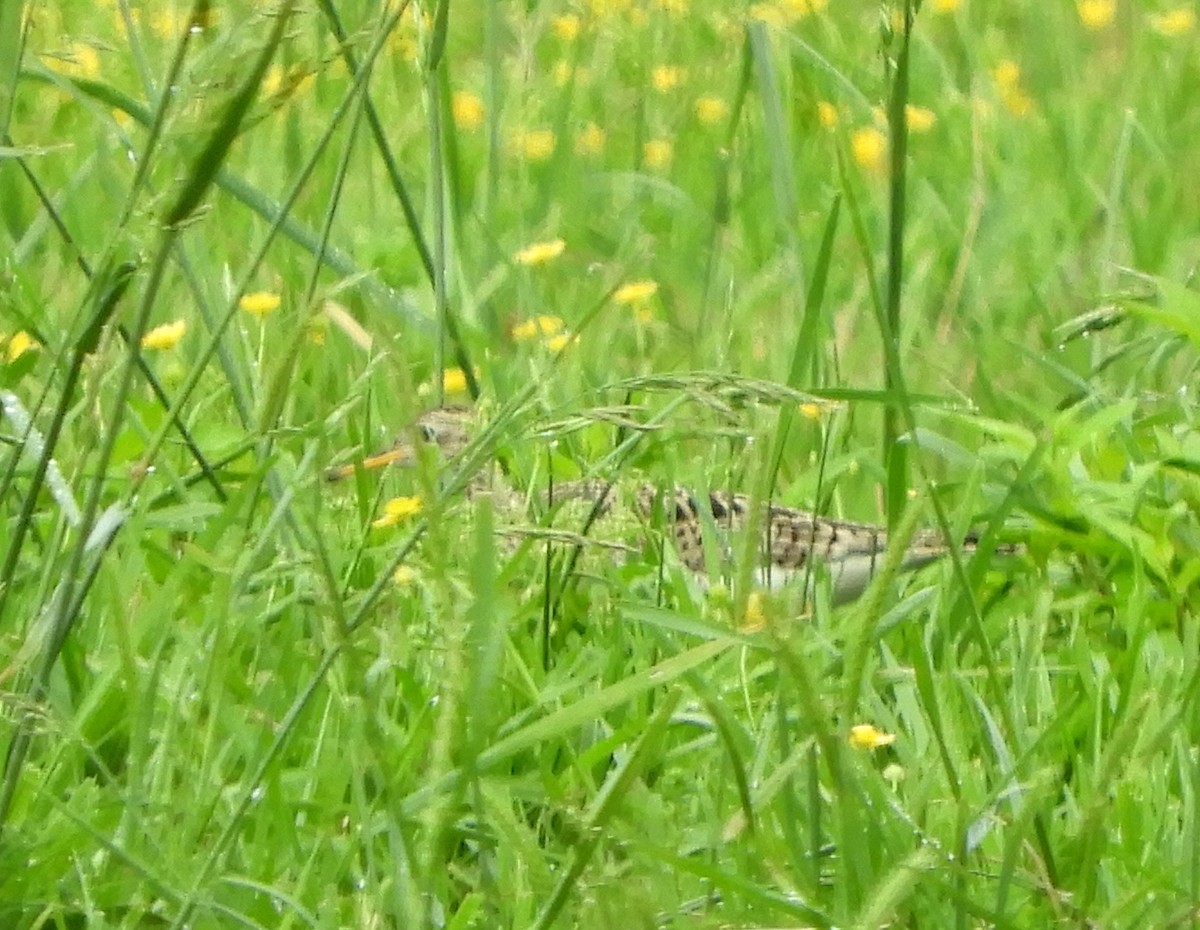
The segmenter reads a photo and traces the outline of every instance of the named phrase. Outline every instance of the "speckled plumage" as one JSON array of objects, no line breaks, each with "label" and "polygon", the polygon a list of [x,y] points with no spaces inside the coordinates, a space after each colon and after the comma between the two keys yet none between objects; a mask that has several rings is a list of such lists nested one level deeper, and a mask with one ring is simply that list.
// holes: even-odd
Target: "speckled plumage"
[{"label": "speckled plumage", "polygon": [[[763,535],[757,580],[765,587],[778,588],[819,571],[829,576],[834,602],[845,602],[860,595],[883,562],[888,543],[887,529],[877,525],[830,518],[772,503],[763,512],[759,525]],[[735,561],[735,540],[750,525],[752,504],[748,495],[716,491],[708,493],[706,509],[697,497],[683,489],[663,490],[652,484],[641,484],[633,493],[632,508],[645,521],[661,509],[682,565],[701,578],[707,578],[708,567],[727,569]],[[449,459],[467,447],[471,435],[469,407],[449,407],[430,410],[397,439],[389,451],[363,461],[370,468],[395,461],[410,462],[415,458],[411,437],[418,436],[434,444]],[[594,479],[556,484],[552,490],[553,505],[572,500],[589,502],[602,516],[622,508],[618,486]],[[946,555],[951,547],[937,530],[921,530],[910,539],[899,565],[901,571],[918,569]],[[708,566],[703,532],[711,525],[718,536],[711,551],[720,564]],[[962,553],[975,551],[977,538],[972,534],[957,545]],[[327,472],[331,481],[353,473],[353,465]],[[516,500],[521,496],[504,488],[504,497]],[[998,551],[1011,554],[1017,547],[1002,546]]]}]

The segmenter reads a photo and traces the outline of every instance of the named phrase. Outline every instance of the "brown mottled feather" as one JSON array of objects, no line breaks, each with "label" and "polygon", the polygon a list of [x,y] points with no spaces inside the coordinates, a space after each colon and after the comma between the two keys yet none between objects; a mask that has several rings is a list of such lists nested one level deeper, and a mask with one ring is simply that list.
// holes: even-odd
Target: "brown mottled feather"
[{"label": "brown mottled feather", "polygon": [[[810,564],[821,564],[832,576],[835,601],[845,601],[858,595],[873,576],[887,549],[887,529],[876,525],[828,518],[772,503],[765,511],[763,525],[765,582],[774,588],[801,574],[807,574]],[[719,535],[716,553],[726,565],[733,560],[731,538],[748,526],[751,503],[747,495],[716,491],[708,493],[708,513],[702,513],[698,498],[681,489],[661,493],[655,485],[645,484],[636,489],[633,507],[645,519],[651,519],[660,496],[681,562],[689,570],[703,576],[707,569],[703,533],[710,522]],[[422,416],[414,428],[399,437],[388,452],[363,460],[366,467],[413,459],[412,436],[416,435],[436,445],[448,458],[460,453],[470,440],[470,410],[464,407],[438,408]],[[617,507],[617,490],[611,482],[591,479],[554,485],[550,504],[573,500],[600,502],[596,512],[603,516]],[[951,547],[936,530],[919,531],[910,541],[900,566],[901,570],[916,569],[946,555]],[[971,534],[959,544],[960,552],[975,552],[978,536]],[[354,465],[328,471],[327,476],[332,481],[353,473]],[[1019,546],[998,546],[997,553],[1010,554],[1019,551]]]}]

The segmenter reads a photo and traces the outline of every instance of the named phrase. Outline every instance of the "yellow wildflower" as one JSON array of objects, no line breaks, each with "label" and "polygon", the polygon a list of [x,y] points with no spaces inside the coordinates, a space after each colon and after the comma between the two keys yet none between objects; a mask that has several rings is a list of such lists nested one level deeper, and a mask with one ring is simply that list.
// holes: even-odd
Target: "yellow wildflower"
[{"label": "yellow wildflower", "polygon": [[483,124],[485,110],[483,102],[476,94],[465,91],[455,91],[452,96],[451,108],[453,121],[458,129],[465,131],[475,131]]},{"label": "yellow wildflower", "polygon": [[999,62],[993,70],[992,74],[996,83],[1001,90],[1016,88],[1019,84],[1021,75],[1020,66],[1012,60],[1004,59]]},{"label": "yellow wildflower", "polygon": [[152,31],[161,38],[173,38],[187,26],[186,14],[175,12],[174,10],[166,11],[159,9],[150,17],[149,24]]},{"label": "yellow wildflower", "polygon": [[931,0],[930,6],[934,14],[948,14],[957,11],[960,5],[960,0]]},{"label": "yellow wildflower", "polygon": [[1197,19],[1195,11],[1186,7],[1182,7],[1160,14],[1151,14],[1149,18],[1151,27],[1160,34],[1169,37],[1176,37],[1186,34],[1195,28]]},{"label": "yellow wildflower", "polygon": [[467,392],[468,388],[468,380],[464,371],[461,367],[451,367],[443,370],[443,389],[446,394],[462,394]]},{"label": "yellow wildflower", "polygon": [[646,165],[651,168],[662,168],[670,164],[673,156],[672,143],[666,140],[657,139],[646,142],[643,148],[643,155]]},{"label": "yellow wildflower", "polygon": [[100,58],[96,49],[90,45],[74,41],[61,55],[43,56],[44,63],[50,68],[58,73],[73,77],[94,78],[100,75]]},{"label": "yellow wildflower", "polygon": [[403,589],[409,589],[414,586],[418,578],[417,573],[412,567],[402,564],[396,568],[392,576],[392,580],[395,585]]},{"label": "yellow wildflower", "polygon": [[1015,116],[1023,116],[1033,109],[1033,102],[1021,87],[1021,66],[1008,59],[1003,59],[991,70],[991,77],[996,81],[996,88],[1000,94],[1000,99],[1006,109]]},{"label": "yellow wildflower", "polygon": [[263,317],[278,309],[281,304],[281,299],[279,295],[271,292],[254,292],[243,296],[239,302],[239,306],[242,310],[258,316]]},{"label": "yellow wildflower", "polygon": [[565,241],[559,238],[552,240],[532,244],[514,254],[514,260],[519,264],[530,266],[540,265],[548,262],[562,254],[565,249]]},{"label": "yellow wildflower", "polygon": [[162,324],[146,332],[141,341],[141,346],[148,349],[167,350],[174,348],[181,340],[186,333],[187,325],[184,320],[178,320],[171,323]]},{"label": "yellow wildflower", "polygon": [[556,37],[565,42],[570,42],[577,38],[581,30],[581,21],[579,16],[575,14],[567,14],[553,17],[551,24],[551,30]]},{"label": "yellow wildflower", "polygon": [[555,134],[552,130],[541,129],[528,131],[518,138],[519,146],[525,158],[532,162],[542,162],[547,160],[553,155],[557,142]]},{"label": "yellow wildflower", "polygon": [[1000,61],[992,71],[993,78],[996,82],[1000,98],[1006,108],[1015,115],[1024,116],[1032,109],[1033,103],[1020,86],[1021,72],[1019,65],[1014,61],[1005,59]]},{"label": "yellow wildflower", "polygon": [[749,13],[750,19],[761,21],[767,25],[782,28],[787,26],[790,18],[777,4],[765,2],[754,3],[750,8]]},{"label": "yellow wildflower", "polygon": [[602,151],[606,141],[605,132],[596,123],[590,122],[577,134],[575,141],[575,152],[581,155],[595,155]]},{"label": "yellow wildflower", "polygon": [[615,303],[629,305],[643,302],[656,294],[659,286],[657,282],[650,280],[642,280],[628,283],[622,286],[615,291],[612,298]]},{"label": "yellow wildflower", "polygon": [[1112,25],[1115,18],[1116,6],[1115,0],[1078,0],[1076,5],[1079,18],[1085,28],[1096,31],[1104,29]]},{"label": "yellow wildflower", "polygon": [[799,411],[802,417],[811,420],[820,420],[822,409],[820,405],[813,402],[800,403]]},{"label": "yellow wildflower", "polygon": [[850,141],[851,154],[855,162],[865,169],[873,171],[882,171],[886,166],[888,146],[886,136],[879,129],[872,127],[865,127],[856,130],[851,134]]},{"label": "yellow wildflower", "polygon": [[563,331],[565,322],[559,317],[550,315],[540,315],[530,320],[524,321],[514,326],[511,331],[512,338],[516,341],[527,341],[542,336],[552,336]]},{"label": "yellow wildflower", "polygon": [[728,107],[724,100],[718,97],[707,95],[699,98],[695,105],[695,113],[700,122],[709,125],[717,124],[728,115]]},{"label": "yellow wildflower", "polygon": [[390,527],[419,514],[423,508],[423,503],[420,497],[410,496],[393,498],[385,503],[383,515],[371,523],[372,527],[377,529]]},{"label": "yellow wildflower", "polygon": [[871,750],[892,744],[896,739],[895,735],[881,731],[871,724],[859,724],[852,727],[850,732],[849,741],[854,748]]},{"label": "yellow wildflower", "polygon": [[838,111],[835,105],[827,101],[818,101],[817,106],[817,113],[818,121],[823,128],[828,129],[833,129],[838,125],[839,119]]},{"label": "yellow wildflower", "polygon": [[684,71],[677,66],[661,65],[654,68],[651,73],[651,81],[653,86],[657,91],[665,93],[677,87],[683,79]]},{"label": "yellow wildflower", "polygon": [[27,352],[35,349],[40,348],[40,344],[35,340],[25,331],[21,330],[16,333],[8,340],[7,349],[7,357],[9,362],[15,361]]},{"label": "yellow wildflower", "polygon": [[917,133],[922,133],[931,129],[936,122],[936,114],[930,109],[909,104],[905,110],[905,117],[907,126],[910,132]]},{"label": "yellow wildflower", "polygon": [[1031,112],[1034,106],[1033,101],[1028,95],[1019,90],[1015,90],[1002,94],[1002,101],[1007,109],[1014,115],[1019,117],[1024,116]]},{"label": "yellow wildflower", "polygon": [[560,352],[576,340],[576,336],[566,331],[564,331],[549,337],[545,342],[546,347],[552,352],[556,353]]}]

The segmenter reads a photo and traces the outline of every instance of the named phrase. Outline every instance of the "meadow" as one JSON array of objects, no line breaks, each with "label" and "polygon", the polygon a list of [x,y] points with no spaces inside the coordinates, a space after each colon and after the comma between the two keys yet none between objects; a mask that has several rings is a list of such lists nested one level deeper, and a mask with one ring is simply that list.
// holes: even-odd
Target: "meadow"
[{"label": "meadow", "polygon": [[[0,3],[0,378],[3,526],[0,536],[0,927],[25,928],[1191,927],[1200,916],[1200,440],[1196,431],[1199,66],[1196,11],[1175,1],[1046,3],[645,0],[188,3]],[[750,585],[753,539],[723,581],[701,591],[672,556],[659,520],[621,527],[541,506],[543,488],[579,478],[725,489],[892,529],[888,563],[859,600],[837,607],[819,582],[810,598],[764,596]],[[469,404],[477,431],[452,461],[426,449],[413,467],[360,468],[431,407]],[[918,525],[982,533],[981,551],[900,576],[888,568]],[[481,478],[526,495],[518,512],[463,490]]]}]

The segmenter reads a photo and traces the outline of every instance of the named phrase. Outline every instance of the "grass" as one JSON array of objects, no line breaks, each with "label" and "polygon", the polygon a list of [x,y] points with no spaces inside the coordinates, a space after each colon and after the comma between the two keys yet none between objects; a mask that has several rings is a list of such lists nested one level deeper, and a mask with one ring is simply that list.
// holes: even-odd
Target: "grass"
[{"label": "grass", "polygon": [[[906,43],[905,11],[761,3],[753,16],[692,2],[393,6],[359,4],[0,6],[0,218],[8,244],[0,286],[5,450],[0,575],[0,717],[6,752],[0,795],[0,924],[17,927],[1191,926],[1200,890],[1196,771],[1200,464],[1193,393],[1199,337],[1192,226],[1196,23],[1171,5],[922,3]],[[834,609],[820,586],[804,620],[786,602],[749,596],[749,564],[706,598],[686,582],[653,527],[623,561],[581,541],[583,515],[538,513],[537,488],[583,475],[737,489],[906,532],[923,522],[1025,543],[1021,557],[952,559],[909,578],[880,577],[856,603]],[[462,459],[328,483],[323,473],[383,446],[423,408],[478,396],[481,434]],[[519,537],[505,508],[460,492],[488,469],[532,494]],[[420,497],[422,512],[390,528],[371,527],[392,496]],[[896,737],[872,751],[849,742],[857,723]],[[532,264],[514,256],[561,239]]]}]

